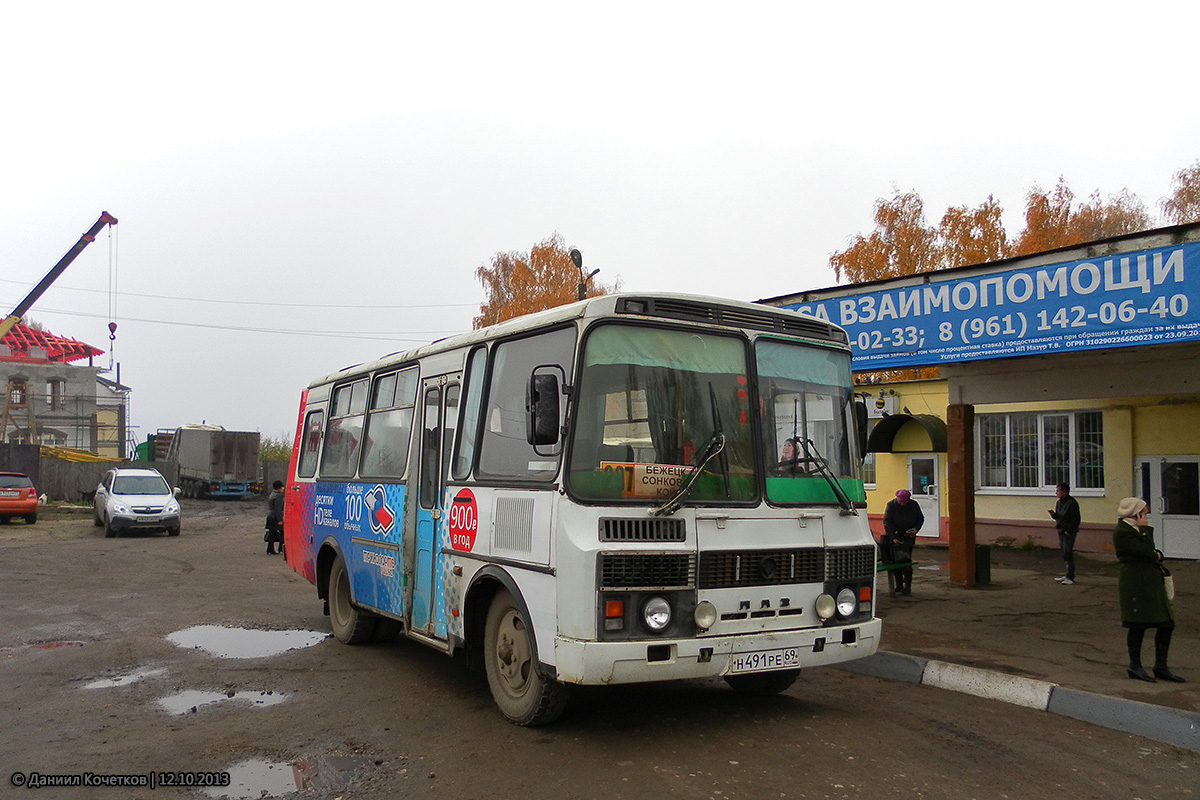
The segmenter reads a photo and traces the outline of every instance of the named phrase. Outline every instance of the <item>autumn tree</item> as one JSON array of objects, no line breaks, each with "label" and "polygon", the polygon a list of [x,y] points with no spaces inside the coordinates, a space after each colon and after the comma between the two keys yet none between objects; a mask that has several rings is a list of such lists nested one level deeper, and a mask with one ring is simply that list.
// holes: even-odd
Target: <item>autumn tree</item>
[{"label": "autumn tree", "polygon": [[892,200],[882,199],[876,200],[874,217],[876,228],[868,237],[857,235],[850,247],[831,256],[830,264],[838,281],[844,277],[851,282],[863,282],[935,270],[939,265],[939,252],[936,244],[937,231],[925,224],[923,202],[916,192],[901,194],[897,190]]},{"label": "autumn tree", "polygon": [[1049,250],[1072,244],[1069,224],[1074,194],[1067,185],[1064,178],[1060,177],[1058,183],[1051,192],[1044,192],[1036,185],[1026,194],[1025,228],[1013,243],[1012,255],[1022,255]]},{"label": "autumn tree", "polygon": [[1168,221],[1174,224],[1184,224],[1192,222],[1200,222],[1200,160],[1189,167],[1180,170],[1173,175],[1174,191],[1173,195],[1160,201],[1161,210]]},{"label": "autumn tree", "polygon": [[1007,256],[1008,242],[1002,219],[1003,208],[990,194],[986,201],[974,210],[965,206],[950,207],[943,216],[938,231],[941,265],[948,268],[983,263],[1001,259]]},{"label": "autumn tree", "polygon": [[[545,240],[533,246],[529,253],[515,251],[496,253],[490,264],[477,268],[475,275],[484,286],[487,296],[472,324],[477,329],[523,315],[577,301],[581,273],[572,260],[561,236],[557,232]],[[593,278],[587,282],[587,297],[593,297],[607,294],[619,288],[619,283],[607,287]]]},{"label": "autumn tree", "polygon": [[1026,227],[1014,243],[1011,255],[1025,255],[1145,230],[1153,226],[1153,221],[1140,197],[1125,189],[1103,201],[1098,190],[1077,207],[1073,207],[1074,195],[1061,176],[1054,190],[1048,193],[1035,186],[1026,196]]},{"label": "autumn tree", "polygon": [[1082,204],[1073,214],[1071,220],[1071,229],[1078,242],[1086,242],[1134,233],[1152,228],[1154,223],[1146,209],[1145,203],[1135,194],[1124,188],[1120,193],[1109,195],[1107,202],[1102,202],[1099,191],[1094,192],[1086,203]]}]

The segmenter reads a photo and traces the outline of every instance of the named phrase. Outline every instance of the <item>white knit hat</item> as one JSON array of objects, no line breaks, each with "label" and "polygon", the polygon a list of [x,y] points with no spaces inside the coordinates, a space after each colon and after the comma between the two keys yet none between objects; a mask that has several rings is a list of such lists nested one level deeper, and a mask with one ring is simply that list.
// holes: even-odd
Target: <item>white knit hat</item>
[{"label": "white knit hat", "polygon": [[1146,502],[1139,498],[1133,497],[1127,497],[1120,501],[1117,508],[1117,516],[1122,519],[1127,518],[1134,518],[1143,509],[1147,507]]}]

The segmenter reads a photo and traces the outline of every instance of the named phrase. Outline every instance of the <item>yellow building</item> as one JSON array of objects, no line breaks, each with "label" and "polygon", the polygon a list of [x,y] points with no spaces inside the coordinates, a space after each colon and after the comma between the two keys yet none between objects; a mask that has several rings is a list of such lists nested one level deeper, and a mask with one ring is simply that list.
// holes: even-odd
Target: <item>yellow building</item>
[{"label": "yellow building", "polygon": [[860,385],[874,416],[870,438],[868,509],[875,525],[896,489],[909,488],[925,508],[936,509],[937,524],[927,523],[922,534],[948,542],[952,580],[973,584],[975,543],[998,542],[1056,544],[1057,536],[1049,514],[1057,482],[1067,482],[1080,505],[1083,522],[1076,548],[1086,551],[1108,550],[1118,500],[1137,495],[1150,505],[1157,544],[1168,557],[1200,559],[1200,223],[1133,234],[986,264],[813,291],[759,301],[839,324],[850,334],[856,374],[936,365],[941,380]]}]

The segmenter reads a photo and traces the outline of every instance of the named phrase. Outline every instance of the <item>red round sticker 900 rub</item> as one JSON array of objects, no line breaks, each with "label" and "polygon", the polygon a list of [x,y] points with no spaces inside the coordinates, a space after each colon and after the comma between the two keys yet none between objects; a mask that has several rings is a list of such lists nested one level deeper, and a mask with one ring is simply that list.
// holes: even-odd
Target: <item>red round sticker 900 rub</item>
[{"label": "red round sticker 900 rub", "polygon": [[476,500],[471,490],[464,488],[455,496],[448,510],[448,529],[452,549],[470,552],[473,548],[478,530],[478,518]]}]

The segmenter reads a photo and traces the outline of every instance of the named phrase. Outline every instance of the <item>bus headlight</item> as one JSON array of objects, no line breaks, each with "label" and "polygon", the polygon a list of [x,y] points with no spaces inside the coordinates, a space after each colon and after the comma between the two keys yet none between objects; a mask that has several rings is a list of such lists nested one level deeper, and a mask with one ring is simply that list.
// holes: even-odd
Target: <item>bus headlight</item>
[{"label": "bus headlight", "polygon": [[815,604],[815,611],[818,618],[823,622],[833,617],[836,611],[836,603],[833,597],[827,593],[823,593],[817,597]]},{"label": "bus headlight", "polygon": [[643,622],[647,629],[652,632],[661,632],[670,624],[672,614],[671,607],[667,600],[659,596],[655,596],[646,601],[642,608]]},{"label": "bus headlight", "polygon": [[858,600],[855,592],[850,587],[844,587],[838,592],[836,606],[837,614],[842,617],[849,617],[853,615],[857,609]]},{"label": "bus headlight", "polygon": [[715,624],[717,617],[717,610],[713,603],[706,600],[697,604],[694,613],[694,621],[698,629],[705,632]]}]

